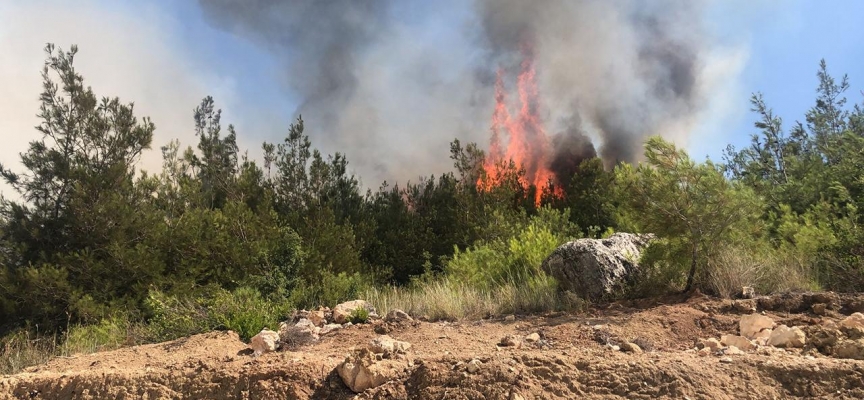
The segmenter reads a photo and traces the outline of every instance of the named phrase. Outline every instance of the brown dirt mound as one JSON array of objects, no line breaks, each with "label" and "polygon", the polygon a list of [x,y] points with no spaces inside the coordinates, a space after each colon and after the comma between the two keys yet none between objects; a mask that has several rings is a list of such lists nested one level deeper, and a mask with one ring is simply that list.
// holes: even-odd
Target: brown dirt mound
[{"label": "brown dirt mound", "polygon": [[[760,399],[799,398],[864,399],[864,361],[844,360],[827,357],[811,349],[760,351],[730,357],[699,357],[692,349],[696,340],[735,332],[743,307],[732,302],[698,298],[671,304],[647,305],[611,304],[579,315],[557,314],[469,322],[424,322],[385,326],[390,336],[413,344],[405,367],[395,380],[357,395],[346,388],[334,369],[354,347],[361,347],[377,336],[374,325],[357,325],[327,335],[319,342],[295,351],[284,351],[253,357],[234,332],[214,332],[169,342],[69,358],[58,358],[20,374],[0,378],[0,399],[119,398],[259,399],[354,398],[383,399],[537,399],[556,398],[617,399]],[[835,314],[819,317],[807,311],[814,299],[824,303],[824,297],[811,295],[753,302],[778,307],[765,313],[779,322],[811,323],[844,316],[861,298],[836,298]],[[505,334],[523,335],[539,332],[539,345],[524,345],[520,348],[496,346]],[[637,354],[614,351],[607,346],[632,341],[649,351]]]}]

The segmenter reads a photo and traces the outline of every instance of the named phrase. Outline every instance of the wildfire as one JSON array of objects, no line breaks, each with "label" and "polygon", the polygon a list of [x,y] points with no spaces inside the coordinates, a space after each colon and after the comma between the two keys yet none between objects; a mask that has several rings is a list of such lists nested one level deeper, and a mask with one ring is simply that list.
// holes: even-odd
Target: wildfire
[{"label": "wildfire", "polygon": [[[551,147],[539,115],[538,91],[532,52],[524,49],[520,71],[516,82],[520,105],[518,113],[515,117],[510,114],[507,103],[507,94],[504,86],[503,71],[498,70],[495,88],[495,107],[492,116],[490,146],[484,165],[486,179],[478,181],[478,186],[486,190],[501,184],[503,177],[500,167],[502,163],[512,161],[518,167],[524,169],[524,175],[520,182],[525,189],[533,185],[536,189],[535,202],[539,206],[543,190],[553,181],[555,176],[548,166],[551,155]],[[502,147],[502,138],[507,138],[506,147]],[[556,189],[556,195],[560,196],[560,189]]]}]

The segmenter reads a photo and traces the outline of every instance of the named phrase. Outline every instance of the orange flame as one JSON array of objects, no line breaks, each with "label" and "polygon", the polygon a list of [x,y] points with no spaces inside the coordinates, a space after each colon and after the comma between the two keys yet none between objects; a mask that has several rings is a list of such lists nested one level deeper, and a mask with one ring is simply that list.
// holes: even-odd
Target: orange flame
[{"label": "orange flame", "polygon": [[[535,203],[540,204],[543,189],[548,187],[549,183],[554,181],[554,175],[548,166],[551,155],[551,147],[538,113],[539,106],[536,73],[530,48],[523,51],[523,59],[517,81],[517,89],[520,105],[518,114],[514,119],[510,114],[507,105],[507,94],[504,87],[503,71],[498,70],[495,88],[495,107],[492,115],[490,144],[489,151],[484,163],[486,182],[478,181],[478,185],[481,189],[488,190],[495,186],[500,185],[503,178],[499,166],[504,162],[512,161],[518,167],[524,169],[525,174],[520,183],[526,189],[532,185],[536,188]],[[502,149],[502,136],[508,137],[506,148]],[[563,194],[557,186],[553,194],[559,197]]]}]

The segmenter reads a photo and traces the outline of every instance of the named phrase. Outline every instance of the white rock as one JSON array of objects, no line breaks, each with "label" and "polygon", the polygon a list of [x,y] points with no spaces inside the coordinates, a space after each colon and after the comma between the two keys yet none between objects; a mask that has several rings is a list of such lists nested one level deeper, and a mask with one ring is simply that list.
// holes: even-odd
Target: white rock
[{"label": "white rock", "polygon": [[772,332],[768,340],[768,345],[776,347],[796,347],[798,348],[803,347],[806,341],[806,335],[800,328],[796,327],[789,328],[785,325],[781,325],[772,331]]},{"label": "white rock", "polygon": [[396,340],[388,335],[381,335],[371,341],[368,347],[371,352],[377,354],[403,354],[412,347],[410,343]]},{"label": "white rock", "polygon": [[332,312],[334,323],[343,324],[347,323],[352,313],[358,308],[362,307],[367,309],[371,315],[375,313],[375,308],[367,302],[363,300],[353,300],[336,305],[333,309]]},{"label": "white rock", "polygon": [[319,337],[320,328],[316,327],[310,320],[304,318],[299,320],[296,324],[292,325],[283,322],[280,324],[279,337],[282,342],[292,346],[304,345],[318,341]]},{"label": "white rock", "polygon": [[337,366],[337,372],[347,386],[355,393],[360,393],[368,389],[379,386],[397,377],[399,373],[407,364],[403,361],[391,360],[377,360],[375,356],[370,353],[368,349],[361,349],[348,356],[344,362]]},{"label": "white rock", "polygon": [[763,346],[767,345],[768,340],[770,336],[773,331],[773,329],[765,329],[756,334],[757,335],[753,338],[753,342],[754,342],[758,345]]},{"label": "white rock", "polygon": [[326,324],[325,313],[322,309],[317,311],[312,311],[308,312],[306,318],[316,326],[318,327],[322,327]]},{"label": "white rock", "polygon": [[385,317],[385,322],[409,322],[413,320],[413,318],[405,312],[399,309],[392,309]]},{"label": "white rock", "polygon": [[530,343],[538,342],[540,339],[540,337],[538,333],[534,332],[524,337],[524,341]]},{"label": "white rock", "polygon": [[504,337],[499,341],[499,346],[506,347],[513,347],[520,348],[522,343],[522,339],[520,336],[511,334]]},{"label": "white rock", "polygon": [[330,333],[343,328],[343,326],[339,324],[327,324],[322,327],[319,333],[319,336],[323,336]]},{"label": "white rock", "polygon": [[275,351],[280,337],[278,333],[274,331],[266,329],[263,330],[251,338],[250,346],[256,356],[268,352]]},{"label": "white rock", "polygon": [[724,349],[723,354],[728,355],[742,355],[746,354],[746,353],[737,347],[733,345],[731,345]]},{"label": "white rock", "polygon": [[742,317],[739,324],[740,335],[748,339],[754,339],[762,331],[766,329],[770,329],[774,327],[774,321],[769,317],[757,314],[750,314]]},{"label": "white rock", "polygon": [[479,371],[480,367],[482,364],[482,362],[476,359],[472,359],[468,364],[466,368],[469,373],[473,374]]},{"label": "white rock", "polygon": [[733,346],[741,350],[746,351],[754,350],[755,346],[748,339],[742,336],[734,335],[723,335],[721,338],[721,343],[726,346]]},{"label": "white rock", "polygon": [[856,312],[847,317],[839,323],[841,327],[851,328],[858,327],[864,328],[864,314],[860,313],[861,312]]}]

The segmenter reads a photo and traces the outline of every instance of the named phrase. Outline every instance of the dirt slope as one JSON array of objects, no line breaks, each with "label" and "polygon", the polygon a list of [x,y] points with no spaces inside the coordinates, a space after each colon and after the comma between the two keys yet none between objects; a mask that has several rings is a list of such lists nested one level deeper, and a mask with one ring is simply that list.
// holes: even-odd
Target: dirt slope
[{"label": "dirt slope", "polygon": [[[160,398],[230,399],[380,398],[423,399],[527,399],[565,398],[604,399],[772,399],[799,398],[864,399],[864,361],[844,360],[824,356],[813,349],[780,350],[766,347],[744,355],[700,357],[693,349],[696,340],[736,332],[740,316],[754,306],[781,323],[804,325],[839,319],[864,304],[863,297],[807,294],[733,303],[699,297],[652,305],[614,304],[577,315],[564,314],[495,319],[475,322],[417,322],[394,326],[377,325],[377,330],[413,344],[407,365],[396,380],[358,395],[349,391],[334,370],[352,348],[362,346],[377,335],[374,325],[356,325],[323,337],[319,343],[293,351],[284,351],[253,357],[234,333],[215,332],[165,343],[128,348],[110,352],[59,359],[17,375],[0,378],[0,399],[13,398],[153,399]],[[500,347],[496,344],[507,334],[526,334],[538,332],[542,338],[539,346]],[[639,354],[611,350],[603,342],[634,341],[649,351]],[[808,311],[816,301],[831,303],[825,316],[816,316]],[[466,366],[473,359],[481,361],[476,371],[468,372]]]}]

